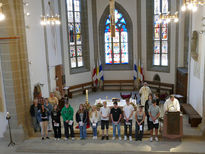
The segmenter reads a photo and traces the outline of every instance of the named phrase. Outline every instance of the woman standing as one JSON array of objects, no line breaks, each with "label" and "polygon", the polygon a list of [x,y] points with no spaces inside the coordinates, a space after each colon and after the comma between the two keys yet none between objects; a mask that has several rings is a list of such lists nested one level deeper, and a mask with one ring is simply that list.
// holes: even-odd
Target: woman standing
[{"label": "woman standing", "polygon": [[53,127],[55,140],[60,140],[61,136],[61,125],[60,116],[60,112],[58,108],[58,106],[56,103],[53,107],[53,109],[51,113],[52,121],[52,125]]},{"label": "woman standing", "polygon": [[80,131],[80,138],[81,140],[86,138],[87,135],[86,131],[87,121],[87,113],[85,109],[84,108],[83,104],[80,104],[79,107],[79,109],[76,114],[76,122],[78,123]]},{"label": "woman standing", "polygon": [[44,106],[47,110],[49,115],[48,118],[48,132],[51,132],[52,130],[52,126],[51,113],[52,109],[53,111],[53,106],[48,102],[48,98],[45,98],[45,102]]},{"label": "woman standing", "polygon": [[47,110],[44,106],[42,103],[41,108],[38,112],[38,119],[40,122],[41,130],[42,140],[44,140],[46,136],[46,139],[49,139],[48,134],[48,129],[47,131],[48,124],[48,120],[49,114]]},{"label": "woman standing", "polygon": [[148,113],[149,108],[152,104],[153,100],[153,98],[152,94],[149,94],[148,99],[145,104],[145,111],[147,118],[147,122],[148,130],[150,130],[150,123],[149,119],[150,115],[149,117],[149,111]]},{"label": "woman standing", "polygon": [[95,105],[93,105],[90,114],[89,112],[90,121],[92,126],[93,132],[93,139],[97,139],[97,129],[99,117],[99,114],[97,110]]},{"label": "woman standing", "polygon": [[136,111],[135,117],[136,121],[136,133],[135,131],[136,142],[138,140],[142,141],[143,134],[144,130],[144,124],[145,116],[145,112],[143,111],[143,107],[145,106],[140,105],[139,107],[139,111]]}]

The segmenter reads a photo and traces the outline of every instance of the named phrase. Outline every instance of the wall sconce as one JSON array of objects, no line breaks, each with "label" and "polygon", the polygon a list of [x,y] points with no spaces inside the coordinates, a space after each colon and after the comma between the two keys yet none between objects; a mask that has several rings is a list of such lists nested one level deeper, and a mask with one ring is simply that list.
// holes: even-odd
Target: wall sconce
[{"label": "wall sconce", "polygon": [[201,34],[205,33],[205,16],[203,17],[202,18],[202,30],[198,33]]}]

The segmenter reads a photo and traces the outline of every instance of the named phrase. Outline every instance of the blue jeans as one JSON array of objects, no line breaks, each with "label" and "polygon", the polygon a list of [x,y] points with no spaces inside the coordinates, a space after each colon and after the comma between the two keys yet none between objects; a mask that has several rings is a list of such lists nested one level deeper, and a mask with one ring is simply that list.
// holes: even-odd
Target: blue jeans
[{"label": "blue jeans", "polygon": [[80,133],[80,137],[81,139],[85,139],[87,136],[86,128],[87,124],[85,122],[83,126],[80,126],[79,124]]},{"label": "blue jeans", "polygon": [[32,116],[32,120],[34,129],[35,132],[40,131],[41,128],[40,127],[39,123],[37,119],[38,118],[34,116],[33,118]]},{"label": "blue jeans", "polygon": [[97,129],[98,123],[96,123],[96,127],[93,127],[92,125],[93,132],[93,136],[97,136]]},{"label": "blue jeans", "polygon": [[116,128],[117,126],[118,133],[118,137],[122,137],[121,136],[120,124],[119,122],[116,126],[114,123],[112,123],[113,127],[113,137],[116,137]]}]

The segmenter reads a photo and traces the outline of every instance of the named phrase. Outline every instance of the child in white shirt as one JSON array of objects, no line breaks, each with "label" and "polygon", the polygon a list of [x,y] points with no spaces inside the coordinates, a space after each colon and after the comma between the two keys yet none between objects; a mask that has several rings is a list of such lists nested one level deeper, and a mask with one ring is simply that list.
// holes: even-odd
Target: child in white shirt
[{"label": "child in white shirt", "polygon": [[104,135],[104,131],[106,125],[106,139],[109,140],[108,133],[109,125],[109,121],[110,109],[111,108],[107,107],[107,102],[103,102],[103,107],[100,108],[101,122],[102,137],[102,140],[104,140],[105,136]]}]

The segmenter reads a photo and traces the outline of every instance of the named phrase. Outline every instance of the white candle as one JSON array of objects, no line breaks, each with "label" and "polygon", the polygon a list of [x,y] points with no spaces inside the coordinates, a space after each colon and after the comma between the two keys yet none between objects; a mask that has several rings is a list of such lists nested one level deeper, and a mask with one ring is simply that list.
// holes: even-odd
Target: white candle
[{"label": "white candle", "polygon": [[88,103],[88,90],[86,88],[86,103]]}]

